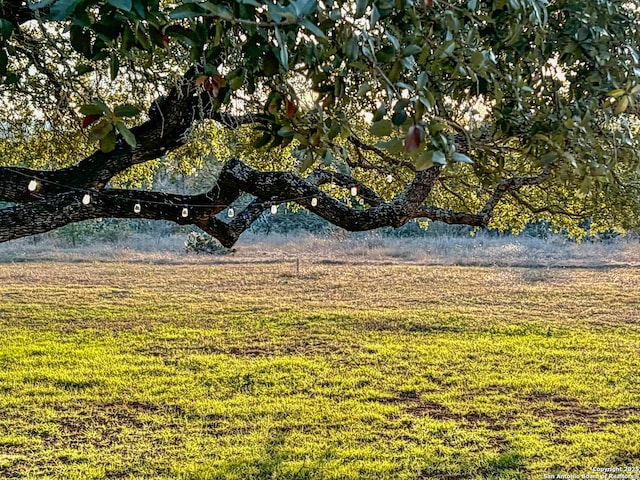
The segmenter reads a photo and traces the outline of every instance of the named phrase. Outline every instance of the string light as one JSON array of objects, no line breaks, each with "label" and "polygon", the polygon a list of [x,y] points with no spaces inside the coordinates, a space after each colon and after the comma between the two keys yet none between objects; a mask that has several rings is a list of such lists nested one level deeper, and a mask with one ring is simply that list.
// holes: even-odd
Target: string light
[{"label": "string light", "polygon": [[389,174],[390,175],[387,175],[386,179],[387,183],[393,183],[394,179],[393,175]]},{"label": "string light", "polygon": [[[34,192],[41,188],[42,182],[82,193],[83,189],[74,187],[58,182],[47,180],[40,181],[36,178],[31,178],[27,186],[28,192]],[[309,201],[311,207],[317,207],[320,200],[316,197],[300,197],[296,198],[281,199],[279,203]],[[84,205],[89,205],[93,201],[92,194],[85,190],[81,202]],[[355,197],[359,195],[359,185],[354,185],[350,187],[350,194]],[[136,202],[133,207],[134,213],[139,213],[143,210],[140,202]],[[225,207],[222,205],[206,204],[200,205],[190,205],[190,207]],[[227,214],[229,218],[235,217],[236,213],[233,207],[228,207]],[[279,204],[275,204],[271,206],[271,212],[276,215],[279,209]],[[187,218],[189,215],[189,209],[184,207],[181,213],[182,217]],[[166,205],[166,202],[148,200],[144,203]],[[394,180],[393,175],[387,175],[386,180],[390,183]],[[337,188],[339,186],[333,181],[330,182],[331,187]],[[16,171],[19,175],[27,176],[26,174]],[[364,203],[364,199],[358,199],[360,204]],[[118,198],[125,199],[125,197],[113,197]]]}]

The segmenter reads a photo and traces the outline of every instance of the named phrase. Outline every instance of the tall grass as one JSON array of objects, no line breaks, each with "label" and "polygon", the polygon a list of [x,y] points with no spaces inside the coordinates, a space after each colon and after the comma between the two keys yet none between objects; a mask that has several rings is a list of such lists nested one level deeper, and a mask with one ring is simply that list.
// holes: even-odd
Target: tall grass
[{"label": "tall grass", "polygon": [[116,260],[191,263],[235,261],[242,259],[249,261],[264,260],[286,260],[303,259],[307,261],[398,262],[433,265],[488,266],[517,266],[555,268],[560,267],[604,267],[640,265],[640,238],[632,236],[603,241],[577,243],[560,236],[551,236],[545,239],[525,236],[497,236],[479,232],[475,237],[446,235],[415,238],[395,238],[372,232],[358,235],[340,234],[314,236],[310,234],[282,235],[255,235],[248,233],[242,236],[236,247],[237,252],[231,257],[186,254],[183,247],[187,234],[169,235],[131,234],[125,238],[110,242],[90,241],[74,247],[63,239],[48,237],[36,239],[25,239],[0,245],[0,261],[66,260],[73,261],[89,260],[110,261]]}]

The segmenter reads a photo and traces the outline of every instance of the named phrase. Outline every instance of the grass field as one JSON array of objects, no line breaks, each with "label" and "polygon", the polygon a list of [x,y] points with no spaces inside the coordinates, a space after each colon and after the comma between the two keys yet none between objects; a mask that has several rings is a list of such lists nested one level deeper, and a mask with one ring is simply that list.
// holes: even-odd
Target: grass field
[{"label": "grass field", "polygon": [[600,467],[640,467],[640,268],[565,268],[469,267],[303,260],[297,273],[294,262],[245,261],[241,257],[187,264],[34,261],[0,264],[0,478],[247,479],[391,479],[542,478],[546,474],[592,475]]}]

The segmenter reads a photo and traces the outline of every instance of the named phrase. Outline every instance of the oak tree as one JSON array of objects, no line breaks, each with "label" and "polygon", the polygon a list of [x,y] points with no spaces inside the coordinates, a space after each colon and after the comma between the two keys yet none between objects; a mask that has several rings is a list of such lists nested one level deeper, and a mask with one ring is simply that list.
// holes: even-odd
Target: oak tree
[{"label": "oak tree", "polygon": [[[0,7],[0,203],[0,242],[40,233],[74,222],[103,217],[159,219],[197,226],[229,247],[268,208],[289,201],[350,231],[400,226],[413,219],[518,230],[531,221],[543,219],[579,235],[586,219],[593,230],[637,228],[640,178],[636,117],[640,86],[639,31],[640,8],[636,0],[355,0],[225,0],[221,1],[153,0],[2,0]],[[221,166],[197,195],[152,190],[147,179],[160,166],[191,174],[214,163]],[[251,195],[250,204],[237,205],[242,194]]]}]

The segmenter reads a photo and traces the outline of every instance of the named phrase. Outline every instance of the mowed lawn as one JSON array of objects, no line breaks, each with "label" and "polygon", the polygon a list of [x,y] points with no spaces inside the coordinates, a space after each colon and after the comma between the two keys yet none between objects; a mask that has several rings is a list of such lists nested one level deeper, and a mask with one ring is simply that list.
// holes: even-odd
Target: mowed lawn
[{"label": "mowed lawn", "polygon": [[298,274],[292,262],[249,262],[231,257],[219,262],[184,264],[30,262],[0,265],[0,478],[65,479],[386,479],[541,478],[546,474],[592,474],[599,468],[640,466],[640,268],[578,269],[492,268],[302,261]]}]

